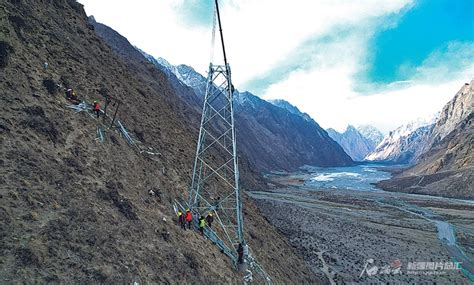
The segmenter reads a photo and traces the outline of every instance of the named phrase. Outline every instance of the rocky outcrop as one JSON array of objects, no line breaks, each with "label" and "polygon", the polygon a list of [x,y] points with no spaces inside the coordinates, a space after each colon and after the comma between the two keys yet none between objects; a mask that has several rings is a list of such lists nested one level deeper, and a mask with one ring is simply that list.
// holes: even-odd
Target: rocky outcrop
[{"label": "rocky outcrop", "polygon": [[329,136],[337,142],[353,160],[359,161],[363,161],[368,154],[375,149],[375,143],[364,136],[353,126],[349,125],[343,133],[340,133],[333,129],[327,129]]},{"label": "rocky outcrop", "polygon": [[470,84],[466,83],[451,101],[447,103],[441,112],[439,118],[434,125],[427,140],[424,153],[420,155],[417,163],[389,180],[380,182],[379,186],[387,190],[448,196],[449,197],[474,198],[474,98],[474,79]]}]

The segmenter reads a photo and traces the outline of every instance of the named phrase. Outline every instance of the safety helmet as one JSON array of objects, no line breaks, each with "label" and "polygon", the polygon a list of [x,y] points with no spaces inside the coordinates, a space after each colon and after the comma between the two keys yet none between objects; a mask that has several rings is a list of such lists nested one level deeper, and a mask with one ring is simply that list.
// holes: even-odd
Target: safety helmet
[{"label": "safety helmet", "polygon": [[189,208],[185,210],[187,211],[187,212],[191,210]]},{"label": "safety helmet", "polygon": [[209,213],[209,216],[213,216],[213,214],[211,213]]}]

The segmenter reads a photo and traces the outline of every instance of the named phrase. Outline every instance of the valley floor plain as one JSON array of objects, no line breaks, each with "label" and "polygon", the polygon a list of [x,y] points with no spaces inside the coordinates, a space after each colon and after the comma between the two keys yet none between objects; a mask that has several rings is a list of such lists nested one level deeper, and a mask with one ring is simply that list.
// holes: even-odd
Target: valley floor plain
[{"label": "valley floor plain", "polygon": [[[264,216],[287,237],[292,245],[300,251],[314,272],[329,284],[389,284],[413,284],[468,284],[472,281],[472,262],[474,258],[474,202],[445,198],[378,191],[365,191],[317,189],[303,185],[310,175],[301,174],[277,175],[269,177],[275,184],[271,190],[249,192]],[[453,227],[456,243],[453,247],[460,249],[465,273],[458,269],[409,270],[415,263],[430,266],[437,263],[448,263],[460,260],[447,245],[447,241],[438,236],[437,221]],[[379,272],[371,276],[364,272],[364,267],[369,259],[373,259],[373,263],[367,268],[377,265],[379,269],[399,261],[401,268],[401,274],[383,274]]]}]

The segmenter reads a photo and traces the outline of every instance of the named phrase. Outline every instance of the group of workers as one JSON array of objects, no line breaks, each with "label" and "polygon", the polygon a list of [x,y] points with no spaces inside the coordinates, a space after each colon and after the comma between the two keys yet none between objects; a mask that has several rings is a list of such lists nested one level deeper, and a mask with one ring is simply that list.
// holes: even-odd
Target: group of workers
[{"label": "group of workers", "polygon": [[[178,218],[178,222],[182,229],[186,230],[186,228],[191,229],[192,227],[193,215],[189,207],[184,214],[180,209],[177,213]],[[209,212],[206,217],[200,216],[198,220],[198,225],[201,235],[204,235],[204,230],[207,225],[210,229],[214,220],[213,213]],[[248,255],[248,246],[245,244],[239,243],[237,250],[238,258],[238,263],[243,265],[244,261],[244,255]]]},{"label": "group of workers", "polygon": [[[72,88],[67,88],[66,91],[66,98],[75,104],[79,104],[80,102],[76,93]],[[101,107],[100,103],[98,101],[94,101],[92,107],[92,112],[96,114],[97,118],[99,118],[100,117]]]},{"label": "group of workers", "polygon": [[[182,229],[186,230],[186,224],[188,229],[192,229],[192,225],[193,215],[190,209],[187,209],[185,213],[183,213],[180,209],[177,214],[178,216],[178,222]],[[198,222],[199,231],[200,231],[203,236],[204,234],[204,230],[207,225],[210,229],[212,227],[213,219],[214,221],[213,213],[209,212],[206,217],[202,216],[199,217]]]}]

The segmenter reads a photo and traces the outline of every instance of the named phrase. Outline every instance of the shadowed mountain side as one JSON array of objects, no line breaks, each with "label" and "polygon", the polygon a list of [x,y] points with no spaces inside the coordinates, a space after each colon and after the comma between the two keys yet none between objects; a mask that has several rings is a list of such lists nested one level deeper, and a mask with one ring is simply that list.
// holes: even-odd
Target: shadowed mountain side
[{"label": "shadowed mountain side", "polygon": [[304,117],[290,112],[263,100],[247,92],[235,94],[236,110],[239,119],[237,122],[240,146],[245,153],[250,153],[249,160],[261,170],[292,170],[300,166],[309,165],[326,167],[352,165],[352,160],[335,141],[330,138],[327,133],[312,120],[308,120]]}]

